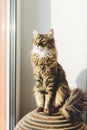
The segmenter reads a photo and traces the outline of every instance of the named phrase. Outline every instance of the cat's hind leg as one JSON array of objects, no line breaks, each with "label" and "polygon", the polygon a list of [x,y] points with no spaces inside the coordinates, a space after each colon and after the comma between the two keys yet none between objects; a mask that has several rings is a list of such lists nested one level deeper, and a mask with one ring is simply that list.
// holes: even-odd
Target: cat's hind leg
[{"label": "cat's hind leg", "polygon": [[58,87],[56,91],[54,103],[55,109],[55,111],[57,107],[59,110],[60,106],[61,108],[62,106],[67,98],[68,98],[70,94],[70,90],[68,86],[66,84],[62,83],[58,86]]}]

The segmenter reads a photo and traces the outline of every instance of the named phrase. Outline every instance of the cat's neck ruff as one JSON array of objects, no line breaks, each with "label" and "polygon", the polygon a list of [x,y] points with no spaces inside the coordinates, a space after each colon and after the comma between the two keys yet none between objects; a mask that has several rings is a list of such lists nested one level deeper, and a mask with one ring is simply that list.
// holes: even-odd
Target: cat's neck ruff
[{"label": "cat's neck ruff", "polygon": [[35,46],[37,45],[33,46],[33,48],[31,52],[33,54],[37,54],[39,57],[40,58],[46,57],[48,52],[48,49],[46,48],[40,47],[42,46]]}]

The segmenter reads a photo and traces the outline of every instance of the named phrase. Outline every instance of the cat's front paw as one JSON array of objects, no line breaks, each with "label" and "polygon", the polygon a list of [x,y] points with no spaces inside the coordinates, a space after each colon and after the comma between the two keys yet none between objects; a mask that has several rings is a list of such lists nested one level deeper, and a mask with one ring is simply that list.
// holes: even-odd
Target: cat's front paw
[{"label": "cat's front paw", "polygon": [[43,112],[43,107],[39,107],[35,110],[38,112]]},{"label": "cat's front paw", "polygon": [[49,115],[50,115],[51,111],[48,109],[44,109],[44,114]]}]

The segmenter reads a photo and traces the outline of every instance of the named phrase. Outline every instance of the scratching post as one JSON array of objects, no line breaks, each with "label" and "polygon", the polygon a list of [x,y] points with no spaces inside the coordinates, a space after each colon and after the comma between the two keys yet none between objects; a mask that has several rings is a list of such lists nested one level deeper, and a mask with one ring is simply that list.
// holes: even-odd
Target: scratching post
[{"label": "scratching post", "polygon": [[63,116],[58,113],[52,114],[51,116],[45,115],[42,113],[37,113],[35,109],[34,111],[31,112],[26,115],[20,120],[16,126],[17,127],[13,130],[87,130],[87,125],[85,123],[76,121],[72,122],[71,121],[64,118],[64,116]]}]

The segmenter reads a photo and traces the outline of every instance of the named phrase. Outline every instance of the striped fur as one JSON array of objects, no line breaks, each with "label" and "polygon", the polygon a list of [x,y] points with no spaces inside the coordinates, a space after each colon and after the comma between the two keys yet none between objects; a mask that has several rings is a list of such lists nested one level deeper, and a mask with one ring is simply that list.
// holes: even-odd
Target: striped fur
[{"label": "striped fur", "polygon": [[82,113],[85,111],[87,111],[87,97],[86,93],[85,93],[80,89],[76,88],[78,89],[74,89],[71,93],[69,99],[68,97],[63,106],[60,110],[63,115],[67,118],[76,119],[80,119],[78,120],[82,119]]},{"label": "striped fur", "polygon": [[[73,114],[75,118],[75,116],[84,110],[84,103],[85,103],[83,98],[84,98],[83,94],[81,90],[77,89],[71,92],[70,88],[69,88],[65,73],[62,67],[57,61],[57,51],[55,46],[55,42],[53,34],[53,30],[51,30],[46,34],[40,34],[36,31],[34,31],[33,46],[33,48],[31,52],[31,60],[36,83],[34,89],[35,98],[37,106],[37,111],[39,112],[43,111],[46,114],[50,114],[56,110],[61,110],[62,114],[65,115],[66,118],[71,118],[69,117]],[[78,106],[75,105],[78,104]],[[79,105],[79,109],[78,107]]]}]

